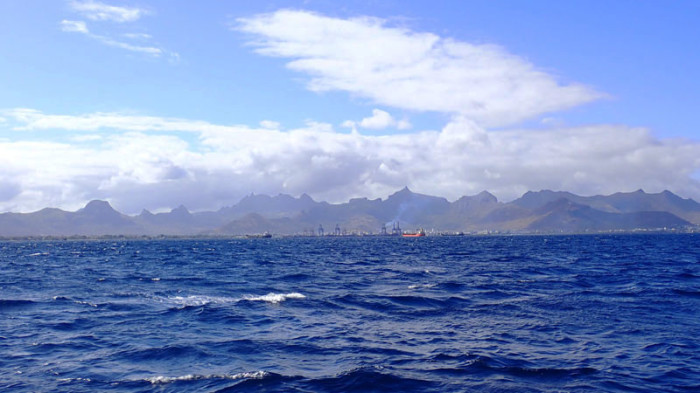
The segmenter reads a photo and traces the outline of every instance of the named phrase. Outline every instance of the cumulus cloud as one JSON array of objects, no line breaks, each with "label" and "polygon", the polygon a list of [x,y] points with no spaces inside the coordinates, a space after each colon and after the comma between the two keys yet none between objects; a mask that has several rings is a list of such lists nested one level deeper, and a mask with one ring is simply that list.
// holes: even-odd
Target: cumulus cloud
[{"label": "cumulus cloud", "polygon": [[374,109],[371,117],[364,118],[360,121],[359,125],[364,128],[375,129],[383,129],[391,126],[395,124],[395,121],[391,115],[387,112],[378,109]]},{"label": "cumulus cloud", "polygon": [[110,21],[122,23],[125,22],[132,22],[137,20],[148,12],[144,9],[133,7],[122,7],[110,5],[90,0],[85,0],[81,1],[73,1],[69,2],[69,6],[74,10],[90,20],[99,21]]},{"label": "cumulus cloud", "polygon": [[364,118],[360,122],[349,121],[351,120],[345,121],[342,125],[343,127],[352,128],[359,127],[367,129],[380,130],[388,128],[396,128],[400,130],[406,130],[411,128],[413,126],[406,120],[396,120],[392,115],[385,111],[377,109],[373,109],[372,116]]},{"label": "cumulus cloud", "polygon": [[[317,199],[341,202],[355,196],[384,197],[406,185],[415,191],[456,199],[488,189],[504,201],[516,198],[526,191],[544,189],[567,190],[586,195],[631,191],[642,188],[651,193],[665,189],[700,200],[700,180],[692,176],[700,169],[700,142],[694,141],[656,138],[646,129],[607,125],[537,130],[489,131],[467,117],[456,116],[440,130],[384,136],[336,133],[330,125],[311,122],[301,128],[281,132],[280,127],[253,128],[240,125],[224,125],[186,119],[110,114],[54,115],[24,109],[4,112],[7,122],[3,127],[15,129],[14,138],[21,138],[28,131],[75,130],[90,131],[89,143],[77,144],[44,141],[0,140],[0,183],[12,186],[0,198],[0,211],[28,211],[50,206],[76,209],[92,198],[105,198],[125,212],[137,213],[143,208],[162,210],[183,204],[194,210],[209,210],[233,204],[249,192],[276,194],[280,192],[298,195],[305,192]],[[165,131],[192,132],[197,138],[196,143],[180,134],[169,134]]]},{"label": "cumulus cloud", "polygon": [[287,65],[290,69],[308,74],[310,78],[308,88],[314,91],[345,91],[383,105],[409,110],[442,112],[466,116],[485,126],[500,126],[512,124],[543,114],[577,106],[600,98],[604,95],[587,86],[575,83],[565,84],[521,58],[495,45],[473,44],[428,33],[415,32],[404,28],[389,26],[385,20],[367,17],[346,19],[333,18],[306,11],[282,10],[273,13],[238,19],[236,29],[251,34],[252,42],[258,54],[290,59]]},{"label": "cumulus cloud", "polygon": [[264,120],[260,122],[260,126],[267,129],[279,129],[280,127],[280,123],[278,122],[268,120]]}]

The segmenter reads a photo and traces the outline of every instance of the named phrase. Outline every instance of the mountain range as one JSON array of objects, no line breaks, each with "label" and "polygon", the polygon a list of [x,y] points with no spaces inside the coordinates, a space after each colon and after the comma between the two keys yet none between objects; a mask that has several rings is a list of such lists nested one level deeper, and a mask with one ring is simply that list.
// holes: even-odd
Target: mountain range
[{"label": "mountain range", "polygon": [[232,236],[267,232],[280,235],[305,234],[318,234],[322,227],[325,234],[372,233],[390,232],[397,227],[410,230],[423,228],[430,233],[587,233],[615,231],[694,230],[700,229],[700,204],[691,199],[684,199],[667,190],[657,194],[639,191],[601,196],[579,196],[568,192],[545,190],[525,193],[522,197],[507,203],[499,202],[495,196],[486,191],[451,202],[444,198],[417,193],[405,188],[384,199],[357,198],[338,204],[315,201],[306,194],[297,197],[281,194],[276,196],[260,195],[248,195],[236,204],[213,211],[192,213],[182,205],[166,213],[154,214],[146,210],[135,216],[125,215],[117,211],[106,201],[91,201],[83,208],[72,213],[51,207],[30,213],[0,213],[0,237],[48,236],[101,236],[105,235],[146,236]]}]

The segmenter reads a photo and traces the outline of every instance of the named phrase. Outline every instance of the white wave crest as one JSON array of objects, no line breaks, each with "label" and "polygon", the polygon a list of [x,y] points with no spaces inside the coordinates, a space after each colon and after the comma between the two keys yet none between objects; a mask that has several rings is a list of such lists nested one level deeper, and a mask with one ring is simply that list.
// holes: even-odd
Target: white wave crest
[{"label": "white wave crest", "polygon": [[275,304],[285,301],[288,299],[303,299],[307,297],[303,294],[296,292],[292,293],[283,294],[271,293],[266,294],[268,295],[258,296],[248,296],[244,297],[244,300],[253,301],[263,301]]},{"label": "white wave crest", "polygon": [[408,289],[418,289],[423,288],[428,289],[433,288],[437,286],[437,284],[432,283],[429,283],[425,284],[416,284],[410,285],[409,284]]},{"label": "white wave crest", "polygon": [[270,293],[261,296],[251,295],[246,295],[240,298],[201,295],[177,296],[162,298],[157,298],[157,300],[163,303],[174,305],[180,308],[204,306],[211,304],[234,304],[240,301],[262,301],[274,304],[280,303],[289,299],[303,299],[307,296],[297,292],[283,294],[277,293]]},{"label": "white wave crest", "polygon": [[93,381],[89,378],[84,378],[78,377],[76,378],[59,378],[58,381],[61,382],[76,382],[74,381],[83,382],[89,382]]},{"label": "white wave crest", "polygon": [[199,380],[220,379],[232,380],[245,379],[261,379],[266,377],[270,373],[263,371],[258,371],[254,372],[247,372],[235,374],[222,374],[202,375],[190,374],[182,376],[174,377],[157,376],[149,378],[144,379],[152,384],[165,384],[180,381],[190,381]]},{"label": "white wave crest", "polygon": [[239,301],[240,299],[228,297],[223,297],[200,295],[193,295],[189,296],[180,296],[170,297],[166,299],[166,302],[173,303],[182,307],[201,306],[212,304],[222,304],[235,303]]},{"label": "white wave crest", "polygon": [[52,300],[56,301],[63,300],[72,300],[73,303],[77,304],[88,305],[92,307],[98,307],[98,304],[92,303],[88,301],[74,300],[69,297],[65,296],[54,296],[53,295]]}]

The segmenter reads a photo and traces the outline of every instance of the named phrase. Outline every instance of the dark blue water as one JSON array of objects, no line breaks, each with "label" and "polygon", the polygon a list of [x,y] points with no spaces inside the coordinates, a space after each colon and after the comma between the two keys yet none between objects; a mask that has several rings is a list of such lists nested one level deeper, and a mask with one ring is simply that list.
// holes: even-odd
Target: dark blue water
[{"label": "dark blue water", "polygon": [[0,242],[0,391],[113,391],[166,392],[195,391],[384,392],[409,391],[432,392],[469,391],[519,392],[562,391],[620,391],[679,392],[700,390],[700,235],[608,236],[367,238],[314,238],[219,240]]}]

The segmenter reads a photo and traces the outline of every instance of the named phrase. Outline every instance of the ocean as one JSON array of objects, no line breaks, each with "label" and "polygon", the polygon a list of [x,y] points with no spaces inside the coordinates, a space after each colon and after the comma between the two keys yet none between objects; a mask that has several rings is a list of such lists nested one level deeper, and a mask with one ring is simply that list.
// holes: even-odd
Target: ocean
[{"label": "ocean", "polygon": [[354,237],[186,240],[0,241],[0,391],[125,392],[586,392],[700,392],[700,235],[482,236],[405,238],[385,237]]}]

